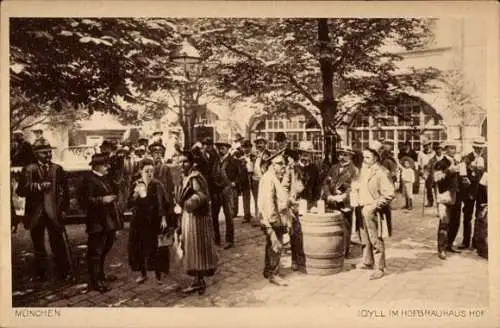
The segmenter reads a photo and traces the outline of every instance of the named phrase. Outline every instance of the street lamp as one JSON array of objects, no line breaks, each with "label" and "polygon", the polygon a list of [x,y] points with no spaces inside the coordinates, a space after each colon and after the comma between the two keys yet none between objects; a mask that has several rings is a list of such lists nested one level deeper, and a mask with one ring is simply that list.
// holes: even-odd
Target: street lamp
[{"label": "street lamp", "polygon": [[[183,66],[186,79],[181,88],[180,93],[180,107],[184,114],[184,121],[187,126],[187,130],[188,134],[185,138],[185,147],[190,147],[193,140],[192,139],[193,134],[192,129],[192,117],[195,113],[191,113],[192,107],[188,102],[192,102],[192,88],[188,88],[187,85],[191,82],[190,77],[190,71],[202,62],[202,58],[198,50],[190,43],[188,39],[190,35],[188,32],[184,31],[181,35],[183,40],[179,47],[176,48],[171,55],[172,62]],[[183,107],[183,95],[185,98],[185,103]]]}]

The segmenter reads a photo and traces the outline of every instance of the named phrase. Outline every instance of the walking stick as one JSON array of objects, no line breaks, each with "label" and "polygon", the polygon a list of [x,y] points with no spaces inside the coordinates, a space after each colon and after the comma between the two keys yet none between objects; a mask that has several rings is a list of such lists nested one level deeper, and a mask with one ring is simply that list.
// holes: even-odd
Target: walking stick
[{"label": "walking stick", "polygon": [[424,180],[424,185],[422,192],[422,217],[424,217],[425,213],[425,199],[426,189],[425,182]]},{"label": "walking stick", "polygon": [[69,244],[69,239],[67,233],[66,228],[64,223],[62,223],[62,233],[65,250],[67,254],[70,268],[70,272],[71,272],[73,276],[75,276],[74,267],[71,250]]}]

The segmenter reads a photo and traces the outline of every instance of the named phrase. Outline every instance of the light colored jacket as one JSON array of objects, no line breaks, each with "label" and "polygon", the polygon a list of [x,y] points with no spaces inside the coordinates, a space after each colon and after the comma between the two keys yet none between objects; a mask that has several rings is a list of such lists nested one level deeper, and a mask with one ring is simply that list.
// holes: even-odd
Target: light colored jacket
[{"label": "light colored jacket", "polygon": [[[351,205],[355,206],[359,206],[359,196],[360,188],[368,188],[369,194],[373,203],[369,204],[379,209],[389,204],[395,196],[395,187],[389,177],[388,170],[379,164],[374,164],[370,171],[368,179],[368,185],[364,186],[360,185],[360,179],[362,172],[353,180],[351,187]],[[364,167],[360,170],[366,169]]]},{"label": "light colored jacket", "polygon": [[279,180],[272,169],[267,171],[266,171],[260,180],[259,184],[258,203],[258,208],[261,215],[261,223],[268,228],[272,226],[287,226],[290,213],[289,212],[289,198],[288,193]]}]

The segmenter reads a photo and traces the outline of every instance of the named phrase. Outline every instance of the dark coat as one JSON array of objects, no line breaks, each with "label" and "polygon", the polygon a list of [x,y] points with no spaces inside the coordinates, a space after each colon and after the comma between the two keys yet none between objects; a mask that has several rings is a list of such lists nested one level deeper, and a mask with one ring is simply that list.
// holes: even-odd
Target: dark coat
[{"label": "dark coat", "polygon": [[145,198],[141,198],[133,199],[133,192],[137,184],[144,183],[142,178],[135,181],[133,185],[129,203],[132,209],[134,218],[131,225],[131,228],[136,227],[142,229],[149,229],[152,237],[160,234],[160,228],[161,218],[167,216],[168,212],[168,205],[165,201],[166,197],[165,190],[161,181],[155,178],[150,182],[147,188],[147,194]]},{"label": "dark coat", "polygon": [[117,201],[106,205],[103,202],[103,196],[110,195],[117,195],[117,188],[109,177],[105,176],[103,177],[99,176],[92,172],[87,172],[84,177],[80,191],[79,201],[82,208],[86,210],[87,226],[87,233],[95,233],[99,232],[119,230],[123,228],[122,214],[119,209]]},{"label": "dark coat", "polygon": [[165,202],[164,206],[166,211],[171,212],[169,211],[173,208],[168,204],[172,204],[174,196],[174,183],[172,174],[170,166],[163,162],[155,164],[154,171],[154,178],[158,180],[162,185],[164,189]]},{"label": "dark coat", "polygon": [[297,194],[297,197],[303,199],[307,200],[309,202],[315,202],[320,198],[321,188],[320,173],[319,169],[316,165],[312,164],[303,167],[297,164],[295,167],[295,172],[297,177],[302,183],[304,187],[302,191]]},{"label": "dark coat", "polygon": [[388,170],[391,179],[394,183],[397,179],[398,175],[398,165],[396,161],[393,153],[389,151],[383,151],[380,157],[380,164]]},{"label": "dark coat", "polygon": [[227,155],[220,163],[221,171],[223,179],[227,182],[224,184],[229,185],[233,182],[237,184],[240,181],[241,177],[241,165],[237,162],[239,161],[232,156],[233,155]]},{"label": "dark coat", "polygon": [[[22,171],[17,191],[18,195],[26,198],[25,213],[25,223],[27,228],[36,226],[44,211],[48,217],[57,225],[63,227],[62,218],[62,212],[69,208],[69,190],[67,180],[67,175],[61,166],[53,163],[49,163],[49,168],[47,176],[44,172],[40,163],[27,165]],[[41,191],[41,184],[43,181],[52,183],[50,189],[45,191]]]},{"label": "dark coat", "polygon": [[[351,182],[356,178],[359,173],[359,171],[355,165],[351,163],[352,164],[347,165],[340,173],[341,164],[336,164],[332,166],[329,170],[325,179],[322,184],[323,198],[328,209],[334,209],[338,210],[341,208],[351,208],[350,200]],[[339,194],[343,194],[346,193],[347,197],[345,201],[341,204],[332,204],[327,201],[329,195],[335,196]]]},{"label": "dark coat", "polygon": [[24,141],[15,148],[11,149],[11,166],[19,166],[23,167],[33,163],[35,162],[35,157],[30,143],[26,141]]},{"label": "dark coat", "polygon": [[483,154],[484,162],[484,169],[480,169],[472,166],[473,163],[476,157],[475,153],[471,152],[464,157],[462,161],[466,164],[467,177],[470,183],[471,184],[466,184],[462,179],[460,189],[461,196],[465,199],[476,199],[478,191],[479,183],[484,172],[487,171],[487,154]]}]

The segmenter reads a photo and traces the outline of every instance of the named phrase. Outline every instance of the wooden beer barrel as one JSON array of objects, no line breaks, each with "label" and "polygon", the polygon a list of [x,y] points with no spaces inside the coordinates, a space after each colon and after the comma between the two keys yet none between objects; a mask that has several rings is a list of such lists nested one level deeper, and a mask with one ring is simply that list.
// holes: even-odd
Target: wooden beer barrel
[{"label": "wooden beer barrel", "polygon": [[344,238],[345,230],[344,223],[342,215],[338,210],[330,213],[318,214],[306,213],[300,219],[302,230],[304,251],[306,259],[306,270],[308,274],[315,275],[328,275],[337,273],[343,271],[345,249]]}]

